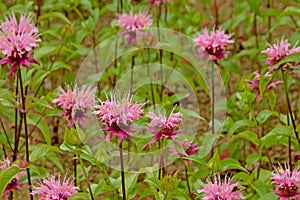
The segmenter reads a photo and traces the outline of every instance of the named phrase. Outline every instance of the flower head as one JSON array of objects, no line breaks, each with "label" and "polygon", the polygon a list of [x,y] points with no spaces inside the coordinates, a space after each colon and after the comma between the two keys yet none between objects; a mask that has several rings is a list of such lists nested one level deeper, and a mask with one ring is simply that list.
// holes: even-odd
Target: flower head
[{"label": "flower head", "polygon": [[149,7],[151,8],[155,5],[158,5],[159,7],[160,4],[169,2],[171,0],[146,0],[150,3]]},{"label": "flower head", "polygon": [[86,114],[88,109],[93,109],[94,101],[95,88],[90,87],[92,86],[87,87],[84,85],[80,90],[75,84],[74,90],[71,90],[70,86],[67,86],[67,90],[65,92],[65,90],[61,88],[61,91],[58,97],[51,102],[57,104],[63,111],[64,112],[60,115],[68,117],[68,126],[70,127],[76,123],[78,121],[80,125],[84,127],[86,123],[84,119],[90,117]]},{"label": "flower head", "polygon": [[[259,96],[260,98],[261,92],[259,87],[260,83],[261,75],[259,72],[255,72],[255,76],[254,76],[253,80],[246,80],[250,85],[250,87],[257,91],[257,96],[256,94],[255,100],[258,100]],[[281,81],[270,81],[266,87],[266,90],[270,90],[272,88],[276,88],[277,85],[283,82]],[[268,72],[262,77],[267,78],[273,76]]]},{"label": "flower head", "polygon": [[100,101],[99,105],[95,106],[94,114],[98,116],[104,128],[102,130],[111,132],[106,136],[107,141],[110,141],[114,135],[118,135],[118,139],[121,143],[125,139],[131,140],[131,136],[127,133],[133,132],[132,125],[133,121],[138,120],[142,116],[143,112],[142,108],[146,103],[140,104],[132,102],[133,96],[128,93],[123,99],[119,99],[116,94],[111,93],[111,98],[107,97],[106,101]]},{"label": "flower head", "polygon": [[231,182],[229,177],[227,175],[222,183],[220,175],[214,175],[214,179],[213,181],[209,181],[206,186],[203,183],[203,189],[196,191],[199,193],[203,193],[205,194],[205,198],[204,196],[203,200],[239,200],[245,198],[239,190],[234,190],[240,185],[237,183],[233,183]]},{"label": "flower head", "polygon": [[[271,71],[279,68],[279,66],[276,66],[277,63],[282,60],[285,56],[299,52],[300,52],[300,47],[296,47],[297,45],[297,43],[295,44],[293,48],[289,49],[290,43],[282,38],[281,41],[276,43],[272,45],[269,44],[269,48],[266,48],[268,49],[262,51],[262,53],[266,54],[270,57],[266,59],[266,63],[269,67],[269,71],[270,69]],[[294,66],[292,65],[289,67],[293,68]]]},{"label": "flower head", "polygon": [[77,189],[79,188],[72,185],[70,180],[65,177],[61,182],[61,179],[59,175],[56,179],[56,177],[52,175],[45,179],[44,179],[39,183],[39,187],[34,187],[32,193],[30,194],[35,195],[40,195],[39,200],[65,200],[77,193]]},{"label": "flower head", "polygon": [[[9,191],[14,190],[21,190],[21,186],[25,184],[26,183],[20,182],[20,179],[23,174],[24,176],[24,172],[20,171],[11,181],[6,187],[4,190],[3,195],[2,193],[2,197],[4,200]],[[20,168],[17,164],[11,164],[11,163],[8,159],[4,159],[4,161],[0,161],[0,170],[3,170],[11,166],[14,166]]]},{"label": "flower head", "polygon": [[159,114],[158,116],[151,112],[148,113],[147,118],[151,119],[150,123],[146,125],[151,133],[155,134],[155,135],[146,146],[145,148],[147,148],[162,138],[172,139],[175,138],[179,130],[175,130],[178,128],[180,121],[181,123],[181,118],[179,118],[183,115],[179,112],[177,113],[173,113],[173,112],[175,108],[174,107],[171,113],[167,119],[166,114],[166,113],[163,115]]},{"label": "flower head", "polygon": [[300,194],[300,190],[299,186],[300,182],[300,172],[298,168],[297,168],[292,171],[290,167],[286,162],[283,168],[280,164],[280,168],[277,170],[273,171],[272,176],[272,184],[273,184],[275,188],[273,192],[279,196],[281,200],[296,199],[300,199],[298,195]]},{"label": "flower head", "polygon": [[121,27],[124,29],[120,32],[122,35],[126,35],[128,36],[127,40],[129,45],[133,40],[134,42],[136,39],[136,31],[138,31],[143,29],[146,27],[150,27],[152,24],[152,20],[150,15],[146,12],[142,13],[142,12],[137,13],[139,14],[133,14],[132,10],[129,14],[124,13],[119,15],[117,15],[118,19],[116,23],[116,25]]},{"label": "flower head", "polygon": [[199,144],[195,143],[194,143],[186,139],[182,141],[181,144],[182,147],[184,152],[181,152],[174,147],[175,146],[171,146],[171,151],[175,154],[176,154],[181,157],[190,156],[194,155],[195,154],[203,147],[199,146],[196,146]]},{"label": "flower head", "polygon": [[10,70],[9,75],[11,76],[15,71],[17,67],[21,65],[30,68],[30,62],[34,62],[37,63],[37,60],[28,56],[33,52],[33,48],[38,46],[37,42],[41,41],[37,37],[39,36],[37,27],[30,23],[32,17],[24,15],[21,15],[19,24],[14,14],[12,14],[10,18],[6,17],[6,21],[0,24],[0,51],[4,54],[5,58],[0,60],[0,64],[5,64],[10,63],[12,64]]},{"label": "flower head", "polygon": [[203,34],[198,34],[198,37],[194,39],[194,42],[195,46],[200,46],[199,53],[200,55],[204,55],[209,58],[214,60],[218,60],[224,57],[224,55],[228,53],[226,50],[227,45],[235,42],[234,41],[230,39],[233,34],[226,34],[223,29],[222,31],[221,29],[216,30],[214,29],[209,33],[207,29],[205,28],[203,32]]}]

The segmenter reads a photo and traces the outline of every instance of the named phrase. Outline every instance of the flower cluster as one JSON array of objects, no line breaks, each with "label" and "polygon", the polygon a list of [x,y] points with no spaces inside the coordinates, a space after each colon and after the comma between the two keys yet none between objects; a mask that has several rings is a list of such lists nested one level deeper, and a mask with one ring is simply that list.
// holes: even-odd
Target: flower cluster
[{"label": "flower cluster", "polygon": [[133,121],[138,119],[142,116],[143,112],[142,108],[146,103],[140,104],[136,103],[132,103],[133,95],[128,94],[122,99],[117,98],[117,95],[112,93],[110,99],[108,96],[106,101],[100,101],[99,105],[95,106],[94,114],[98,116],[104,128],[102,129],[105,131],[110,131],[106,138],[107,141],[110,141],[114,135],[117,135],[120,143],[125,139],[131,140],[131,136],[127,133],[133,132],[132,125]]},{"label": "flower cluster", "polygon": [[57,178],[54,176],[49,176],[48,178],[44,179],[39,183],[39,187],[34,187],[32,193],[30,194],[35,195],[40,195],[39,200],[65,200],[77,193],[77,191],[78,187],[73,186],[69,178],[68,180],[65,176],[61,182],[61,178],[59,175]]},{"label": "flower cluster", "polygon": [[205,55],[204,56],[209,58],[213,60],[218,60],[223,58],[227,53],[226,48],[228,44],[235,43],[233,42],[235,41],[230,39],[233,34],[227,34],[221,29],[216,30],[214,29],[210,32],[206,29],[204,29],[203,34],[198,34],[198,37],[194,39],[194,42],[195,46],[200,46],[199,53],[201,56]]},{"label": "flower cluster", "polygon": [[213,181],[209,181],[206,186],[203,183],[203,189],[199,190],[196,191],[199,193],[205,193],[205,198],[204,196],[203,200],[239,200],[245,198],[239,190],[235,190],[240,186],[238,185],[240,184],[231,182],[229,177],[227,175],[222,183],[220,175],[214,175],[214,179]]},{"label": "flower cluster", "polygon": [[133,14],[132,10],[129,14],[124,13],[122,14],[117,15],[118,21],[117,19],[116,25],[122,27],[123,29],[120,33],[120,34],[129,36],[128,37],[127,40],[128,44],[133,43],[131,42],[136,41],[137,37],[136,35],[137,31],[143,30],[146,27],[150,27],[152,24],[152,20],[150,15],[146,12],[142,13],[142,12],[137,13],[139,14]]},{"label": "flower cluster", "polygon": [[[246,80],[254,90],[257,90],[257,94],[255,98],[255,100],[259,100],[258,99],[260,96],[261,95],[259,86],[260,84],[261,74],[258,72],[256,72],[254,77],[253,80]],[[266,90],[270,90],[271,88],[275,88],[278,84],[282,83],[282,81],[270,81],[266,87]],[[263,77],[265,78],[272,77],[272,75],[268,72],[266,73],[265,73]]]},{"label": "flower cluster", "polygon": [[38,46],[37,42],[39,42],[38,35],[39,37],[38,30],[35,26],[30,23],[31,17],[29,16],[21,15],[19,24],[14,14],[12,14],[10,18],[6,17],[6,21],[0,24],[0,51],[4,54],[5,58],[0,60],[0,64],[4,64],[11,63],[9,75],[11,77],[19,65],[21,65],[30,68],[30,62],[38,63],[36,59],[29,56],[33,51],[33,48]]},{"label": "flower cluster", "polygon": [[197,143],[194,143],[186,139],[181,142],[181,146],[183,150],[183,152],[178,150],[173,146],[171,146],[171,151],[175,154],[181,157],[190,156],[191,156],[197,153],[202,147],[200,145],[199,147]]},{"label": "flower cluster", "polygon": [[175,130],[178,128],[180,121],[181,123],[181,118],[179,118],[183,115],[179,112],[177,113],[173,113],[175,108],[174,107],[171,113],[167,119],[166,114],[166,113],[163,115],[159,114],[158,116],[151,112],[148,113],[147,118],[151,119],[150,123],[146,125],[151,133],[155,134],[155,135],[145,147],[145,148],[149,148],[152,145],[157,141],[163,138],[171,139],[175,138],[179,130]]},{"label": "flower cluster", "polygon": [[297,168],[292,171],[290,167],[286,162],[284,167],[283,168],[280,164],[280,169],[278,170],[273,171],[272,176],[272,182],[275,187],[276,188],[272,191],[279,196],[281,200],[296,199],[300,199],[298,195],[300,194],[300,187],[299,189],[300,183],[300,172]]},{"label": "flower cluster", "polygon": [[[20,171],[11,181],[6,187],[4,190],[3,195],[2,193],[2,197],[4,200],[9,191],[14,190],[21,190],[21,186],[25,184],[26,183],[20,182],[20,179],[23,174],[24,176],[24,172]],[[0,170],[3,170],[11,166],[20,167],[16,164],[11,164],[10,160],[8,159],[4,159],[4,161],[1,161],[0,164]]]},{"label": "flower cluster", "polygon": [[80,125],[84,127],[86,125],[85,118],[86,118],[90,117],[86,113],[88,109],[93,109],[93,107],[95,99],[94,94],[95,96],[95,89],[90,86],[88,87],[84,86],[80,89],[79,89],[76,84],[73,91],[68,85],[66,92],[62,87],[58,98],[55,99],[51,102],[57,104],[63,111],[64,112],[60,115],[68,117],[68,126],[70,127],[76,123],[78,121]]},{"label": "flower cluster", "polygon": [[[276,66],[276,64],[288,55],[300,52],[300,47],[296,47],[297,45],[297,43],[295,44],[293,48],[289,49],[290,43],[282,38],[281,41],[276,43],[272,45],[269,44],[269,48],[266,49],[261,52],[270,56],[270,57],[266,59],[266,63],[269,67],[269,69],[270,71],[275,70],[279,68],[279,66]],[[289,66],[292,68],[294,68],[294,66]]]}]

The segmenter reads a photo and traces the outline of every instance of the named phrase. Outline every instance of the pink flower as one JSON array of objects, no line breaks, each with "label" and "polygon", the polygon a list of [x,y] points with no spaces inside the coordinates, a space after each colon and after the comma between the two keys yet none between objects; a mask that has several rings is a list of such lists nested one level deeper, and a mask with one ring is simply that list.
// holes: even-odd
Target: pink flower
[{"label": "pink flower", "polygon": [[[260,95],[259,83],[260,85],[261,74],[259,72],[255,72],[255,75],[252,81],[250,80],[246,80],[254,90],[257,90],[257,94],[255,98],[255,100],[259,100],[257,99],[259,98],[261,94]],[[270,90],[272,88],[276,88],[277,85],[283,82],[281,81],[270,81],[266,87],[266,90]],[[270,77],[272,76],[268,71],[264,76],[264,78]]]},{"label": "pink flower", "polygon": [[90,117],[86,114],[88,109],[93,109],[94,101],[95,88],[90,87],[92,86],[86,87],[85,85],[80,89],[79,90],[76,84],[73,91],[71,90],[70,86],[67,86],[67,90],[65,92],[65,90],[61,88],[61,91],[58,97],[51,102],[57,104],[63,111],[63,113],[59,115],[68,117],[68,126],[70,127],[72,126],[78,121],[81,126],[85,127],[86,124],[84,119]]},{"label": "pink flower", "polygon": [[[265,50],[262,51],[262,53],[266,54],[270,57],[266,59],[266,63],[269,67],[270,72],[271,71],[279,68],[279,66],[276,66],[277,63],[282,60],[285,56],[299,52],[300,52],[300,47],[296,47],[298,43],[298,41],[291,50],[290,48],[289,50],[290,43],[288,43],[288,40],[284,40],[282,37],[281,41],[276,43],[272,45],[269,44],[269,48]],[[284,66],[289,68],[293,68],[295,67],[293,63],[293,65],[288,65]]]},{"label": "pink flower", "polygon": [[145,147],[146,148],[148,148],[156,142],[162,138],[172,139],[175,138],[179,130],[176,131],[181,121],[181,116],[183,115],[179,112],[177,113],[173,113],[175,106],[167,119],[166,114],[166,113],[163,115],[159,114],[158,116],[151,112],[148,113],[147,118],[151,119],[150,123],[146,125],[151,133],[155,134],[155,135]]},{"label": "pink flower", "polygon": [[77,189],[79,188],[72,185],[70,180],[65,177],[64,178],[62,182],[59,175],[56,179],[56,177],[52,175],[52,176],[42,180],[39,184],[39,187],[34,187],[32,193],[30,194],[35,195],[40,195],[39,200],[65,200],[77,193]]},{"label": "pink flower", "polygon": [[[21,190],[21,186],[25,184],[26,183],[20,182],[20,178],[23,174],[24,176],[24,172],[20,171],[11,181],[6,187],[4,190],[3,195],[2,193],[2,197],[4,200],[9,191],[14,190]],[[9,160],[8,159],[4,159],[4,161],[1,161],[0,164],[0,170],[3,170],[11,166],[14,166],[20,168],[17,164],[11,164]]]},{"label": "pink flower", "polygon": [[234,41],[230,39],[233,34],[226,34],[223,30],[219,29],[215,31],[214,27],[213,30],[209,33],[207,29],[205,28],[203,32],[203,34],[198,34],[198,37],[194,39],[194,42],[195,46],[200,46],[199,53],[200,55],[204,55],[209,58],[214,60],[218,60],[224,57],[224,55],[228,53],[226,50],[227,45],[235,42]]},{"label": "pink flower", "polygon": [[171,0],[146,0],[150,3],[149,7],[151,8],[155,5],[160,5],[160,4],[169,2]]},{"label": "pink flower", "polygon": [[132,125],[133,121],[137,120],[142,116],[143,112],[142,108],[145,104],[132,103],[133,95],[128,94],[122,99],[117,98],[116,94],[111,94],[110,100],[108,96],[106,101],[100,101],[100,105],[95,106],[95,111],[93,113],[98,116],[104,128],[102,129],[105,131],[111,131],[106,137],[106,141],[110,141],[114,135],[117,135],[120,143],[125,139],[131,140],[131,136],[127,133],[134,132]]},{"label": "pink flower", "polygon": [[175,146],[171,146],[171,151],[175,154],[176,154],[181,157],[190,156],[195,154],[203,147],[197,146],[199,144],[195,143],[194,143],[186,139],[181,142],[181,147],[182,147],[184,152],[183,153],[176,149]]},{"label": "pink flower", "polygon": [[123,35],[128,35],[128,36],[127,40],[129,45],[131,42],[136,40],[136,31],[144,29],[146,27],[150,27],[152,24],[152,20],[150,15],[146,12],[142,13],[140,12],[137,14],[133,14],[132,10],[129,14],[124,13],[120,15],[117,15],[118,19],[116,23],[116,25],[121,27],[124,29],[119,33]]},{"label": "pink flower", "polygon": [[273,171],[272,176],[272,183],[275,187],[276,188],[272,191],[279,196],[281,200],[287,200],[292,199],[299,200],[300,198],[298,195],[300,194],[300,190],[299,186],[300,182],[300,172],[297,168],[292,171],[290,167],[286,162],[283,168],[280,164],[280,169],[278,170]]},{"label": "pink flower", "polygon": [[196,191],[199,193],[204,193],[205,195],[206,196],[202,199],[205,200],[238,200],[243,199],[245,198],[240,191],[235,189],[240,185],[238,183],[234,183],[230,182],[230,179],[227,175],[222,183],[219,173],[218,175],[214,175],[214,179],[213,182],[209,181],[207,185],[203,185],[203,189],[199,190]]},{"label": "pink flower", "polygon": [[36,38],[39,37],[38,30],[35,26],[30,23],[31,17],[29,16],[21,15],[19,24],[14,14],[13,15],[9,18],[6,17],[6,21],[0,24],[0,48],[1,52],[5,55],[4,59],[0,60],[0,64],[4,64],[11,63],[10,71],[8,76],[12,76],[16,69],[20,65],[30,68],[30,62],[39,63],[35,58],[28,56],[33,52],[33,48],[38,46],[37,42],[41,40]]}]

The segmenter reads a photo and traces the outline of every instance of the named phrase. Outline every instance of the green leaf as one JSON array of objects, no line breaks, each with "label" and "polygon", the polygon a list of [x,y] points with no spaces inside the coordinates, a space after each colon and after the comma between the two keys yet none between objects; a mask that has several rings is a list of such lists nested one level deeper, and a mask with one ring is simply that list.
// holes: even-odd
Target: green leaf
[{"label": "green leaf", "polygon": [[63,14],[59,12],[47,12],[47,13],[40,16],[39,19],[40,20],[46,19],[49,18],[57,18],[62,20],[68,24],[71,24],[71,21]]},{"label": "green leaf", "polygon": [[292,54],[291,54],[284,57],[280,62],[276,63],[276,66],[279,66],[285,63],[292,62],[299,62],[300,58],[300,52]]},{"label": "green leaf", "polygon": [[281,12],[281,14],[279,16],[280,18],[284,16],[288,16],[292,15],[290,16],[300,15],[300,9],[294,6],[289,6],[285,8],[283,12]]},{"label": "green leaf", "polygon": [[40,130],[45,140],[46,144],[51,144],[51,137],[49,128],[47,123],[43,117],[39,114],[32,113],[27,115],[27,123],[33,125],[33,126],[37,126]]},{"label": "green leaf", "polygon": [[150,177],[146,179],[143,181],[149,184],[149,185],[154,187],[158,189],[162,189],[160,187],[160,180],[158,178],[154,177]]},{"label": "green leaf", "polygon": [[231,137],[233,133],[237,131],[239,129],[245,127],[253,127],[255,125],[252,121],[245,119],[244,120],[240,120],[235,122],[230,129],[228,133],[228,137]]},{"label": "green leaf", "polygon": [[246,161],[247,165],[251,166],[258,162],[260,160],[260,156],[257,154],[251,154],[247,157]]},{"label": "green leaf", "polygon": [[206,134],[203,142],[202,147],[199,151],[198,156],[199,154],[199,159],[206,157],[211,151],[211,150],[213,147],[216,141],[220,136],[219,134],[213,134],[207,133],[209,134]]},{"label": "green leaf", "polygon": [[256,118],[258,122],[260,125],[264,123],[264,122],[268,120],[268,119],[273,113],[272,111],[268,110],[264,110],[260,111]]},{"label": "green leaf", "polygon": [[204,121],[206,121],[205,118],[201,117],[198,113],[192,110],[181,108],[180,111],[183,115],[183,116],[187,116],[203,120]]},{"label": "green leaf", "polygon": [[258,200],[271,200],[278,199],[278,196],[272,192],[268,193],[267,193],[261,196]]},{"label": "green leaf", "polygon": [[221,163],[220,159],[219,150],[217,149],[214,153],[213,157],[209,160],[208,164],[209,168],[213,170],[214,171],[219,171],[221,168]]},{"label": "green leaf", "polygon": [[266,183],[260,180],[257,180],[255,181],[251,184],[250,185],[258,194],[261,197],[265,194],[269,192],[269,188],[267,187]]},{"label": "green leaf", "polygon": [[13,166],[6,168],[0,171],[0,194],[2,195],[4,191],[7,186],[11,181],[18,173],[19,172],[19,168],[14,166]]},{"label": "green leaf", "polygon": [[247,130],[245,131],[244,131],[236,135],[235,137],[238,138],[244,139],[249,141],[250,142],[251,142],[257,146],[259,145],[259,140],[257,136],[258,135],[253,132],[248,130]]},{"label": "green leaf", "polygon": [[236,160],[232,158],[226,158],[222,160],[221,161],[221,172],[226,171],[232,169],[237,169],[243,171],[247,173],[250,173],[243,167],[242,167],[240,163]]},{"label": "green leaf", "polygon": [[29,159],[32,163],[33,162],[50,154],[48,153],[51,152],[64,153],[61,150],[54,146],[49,145],[45,144],[39,144],[35,146],[34,145],[32,153],[30,155]]},{"label": "green leaf", "polygon": [[75,194],[70,197],[69,196],[69,200],[76,200],[89,199],[90,198],[89,194],[81,192],[76,194]]},{"label": "green leaf", "polygon": [[259,90],[262,95],[264,93],[267,86],[270,82],[272,78],[273,77],[267,77],[261,76],[259,83]]},{"label": "green leaf", "polygon": [[260,15],[259,7],[260,5],[260,0],[246,0],[250,8],[255,14]]},{"label": "green leaf", "polygon": [[277,143],[278,143],[282,136],[283,137],[288,137],[295,138],[295,135],[293,131],[292,127],[288,126],[286,126],[279,124],[272,130],[263,137],[261,139],[262,144],[266,146],[267,147],[269,147]]}]

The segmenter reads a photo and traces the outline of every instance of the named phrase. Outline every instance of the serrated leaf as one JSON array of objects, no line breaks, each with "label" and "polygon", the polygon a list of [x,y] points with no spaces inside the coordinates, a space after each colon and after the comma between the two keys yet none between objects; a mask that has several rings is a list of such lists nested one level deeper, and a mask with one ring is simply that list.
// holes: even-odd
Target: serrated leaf
[{"label": "serrated leaf", "polygon": [[81,192],[76,194],[75,194],[70,197],[69,196],[69,200],[76,200],[89,199],[90,195],[89,197],[89,194]]},{"label": "serrated leaf", "polygon": [[198,113],[192,110],[181,108],[180,111],[183,115],[183,116],[187,116],[203,120],[204,121],[206,121],[205,118],[201,117]]},{"label": "serrated leaf", "polygon": [[49,145],[45,144],[39,144],[35,146],[34,147],[32,153],[30,155],[29,159],[32,163],[33,162],[43,157],[44,157],[50,153],[48,152],[52,152],[63,153],[61,150],[54,146]]},{"label": "serrated leaf", "polygon": [[266,88],[270,82],[272,78],[273,77],[267,77],[261,76],[259,83],[259,90],[262,95],[264,93],[266,89]]},{"label": "serrated leaf", "polygon": [[240,120],[235,122],[230,129],[228,133],[228,137],[231,137],[233,133],[237,131],[239,129],[245,127],[253,127],[255,125],[252,121],[245,119],[244,120]]},{"label": "serrated leaf", "polygon": [[154,177],[150,177],[145,180],[143,181],[145,182],[149,184],[149,185],[154,187],[158,189],[162,189],[160,187],[160,180],[159,182],[158,178]]},{"label": "serrated leaf", "polygon": [[19,172],[19,168],[14,166],[13,166],[6,168],[0,171],[0,194],[2,195],[4,191],[7,186],[11,181],[18,173]]}]

